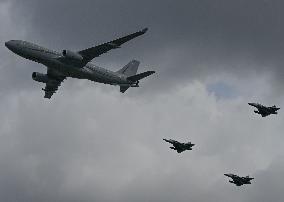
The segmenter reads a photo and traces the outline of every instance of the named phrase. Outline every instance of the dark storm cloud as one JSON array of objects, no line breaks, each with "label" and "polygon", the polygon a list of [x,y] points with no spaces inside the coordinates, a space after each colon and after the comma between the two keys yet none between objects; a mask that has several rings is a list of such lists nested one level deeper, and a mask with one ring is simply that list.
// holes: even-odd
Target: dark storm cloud
[{"label": "dark storm cloud", "polygon": [[[238,78],[249,77],[253,74],[265,73],[274,77],[268,85],[281,84],[284,77],[282,56],[284,48],[282,41],[284,33],[282,20],[284,15],[281,9],[284,3],[280,1],[267,1],[263,0],[237,1],[211,1],[207,0],[201,1],[137,1],[119,0],[93,1],[89,0],[81,1],[66,0],[56,1],[42,1],[32,0],[24,1],[10,0],[13,4],[10,8],[12,24],[26,30],[26,35],[22,37],[13,37],[32,41],[52,49],[60,50],[64,49],[79,50],[119,37],[147,26],[151,29],[147,34],[124,45],[122,49],[112,51],[94,60],[96,64],[115,70],[123,66],[130,60],[134,58],[142,61],[140,70],[153,69],[158,72],[157,79],[149,79],[144,86],[150,87],[156,93],[184,84],[190,79],[201,79],[222,73],[232,74]],[[31,76],[25,71],[28,67],[29,72],[39,69],[39,65],[27,61],[26,65],[4,74],[16,74],[19,79],[19,88],[32,86],[32,81],[28,82],[23,79]],[[9,88],[10,82],[4,82]],[[8,64],[18,67],[19,64]],[[12,37],[5,37],[6,41]],[[279,91],[276,85],[275,92]],[[11,58],[17,57],[10,54]]]},{"label": "dark storm cloud", "polygon": [[60,1],[15,1],[16,5],[15,10],[22,15],[32,15],[32,27],[29,38],[56,48],[82,49],[91,45],[103,42],[147,26],[151,29],[148,34],[124,46],[121,50],[112,52],[96,60],[103,64],[107,64],[112,61],[121,66],[133,57],[142,60],[142,65],[153,66],[160,74],[159,85],[164,85],[164,81],[172,84],[176,84],[191,78],[226,72],[233,73],[240,77],[260,71],[271,72],[279,80],[283,80],[283,58],[284,46],[281,39],[284,34],[283,21],[284,16],[282,9],[284,5],[283,1],[249,0],[234,1],[230,0],[178,1],[140,1],[118,0],[93,1],[89,0],[81,1],[64,0]]}]

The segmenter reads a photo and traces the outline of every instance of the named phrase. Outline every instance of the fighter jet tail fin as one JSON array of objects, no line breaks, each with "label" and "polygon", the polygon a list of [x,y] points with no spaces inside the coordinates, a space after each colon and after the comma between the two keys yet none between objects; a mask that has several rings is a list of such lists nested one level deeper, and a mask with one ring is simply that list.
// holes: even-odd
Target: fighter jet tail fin
[{"label": "fighter jet tail fin", "polygon": [[140,62],[136,60],[133,60],[131,61],[121,69],[116,72],[122,74],[123,74],[127,76],[128,77],[135,75],[136,75]]}]

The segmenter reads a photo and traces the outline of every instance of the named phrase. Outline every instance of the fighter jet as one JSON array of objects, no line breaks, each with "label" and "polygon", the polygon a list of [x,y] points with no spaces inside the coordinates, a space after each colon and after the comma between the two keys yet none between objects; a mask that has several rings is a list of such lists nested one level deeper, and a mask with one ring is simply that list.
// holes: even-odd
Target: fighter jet
[{"label": "fighter jet", "polygon": [[259,114],[263,117],[265,117],[271,114],[277,114],[277,111],[281,108],[277,108],[275,105],[271,107],[267,107],[262,105],[258,103],[247,103],[250,105],[257,108],[257,110],[253,111],[258,114]]},{"label": "fighter jet", "polygon": [[234,174],[223,174],[226,176],[231,178],[232,180],[233,181],[229,180],[229,182],[235,184],[236,186],[240,186],[246,184],[250,184],[252,183],[250,181],[255,178],[250,178],[249,176],[243,177],[238,176]]},{"label": "fighter jet", "polygon": [[68,77],[83,79],[87,79],[96,82],[107,84],[120,86],[120,92],[123,93],[130,87],[139,87],[139,81],[144,78],[156,72],[153,71],[147,71],[136,75],[140,61],[133,60],[121,69],[115,72],[102,68],[90,63],[91,60],[113,49],[121,48],[120,46],[130,40],[146,33],[148,29],[146,28],[142,30],[112,41],[104,43],[100,45],[83,50],[74,52],[75,51],[65,50],[59,52],[45,48],[29,42],[18,40],[12,40],[5,43],[5,46],[10,50],[16,54],[27,59],[40,63],[47,67],[47,74],[35,72],[32,73],[32,77],[34,81],[45,83],[45,88],[41,89],[46,92],[44,97],[50,99],[52,95],[56,92],[63,81]]},{"label": "fighter jet", "polygon": [[171,149],[175,150],[179,153],[184,152],[186,150],[192,150],[192,148],[195,144],[190,143],[192,142],[185,143],[181,143],[175,140],[169,139],[170,140],[164,139],[163,140],[173,145],[174,146],[170,147]]}]

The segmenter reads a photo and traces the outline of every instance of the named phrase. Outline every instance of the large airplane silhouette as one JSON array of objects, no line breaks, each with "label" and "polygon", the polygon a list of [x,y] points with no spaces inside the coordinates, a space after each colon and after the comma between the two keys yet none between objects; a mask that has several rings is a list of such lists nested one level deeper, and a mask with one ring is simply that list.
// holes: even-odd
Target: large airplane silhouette
[{"label": "large airplane silhouette", "polygon": [[10,50],[16,54],[27,59],[43,64],[47,67],[47,74],[35,72],[32,73],[32,78],[36,81],[45,83],[47,85],[43,89],[45,92],[45,98],[50,98],[58,89],[62,81],[68,77],[71,77],[81,79],[87,79],[96,82],[107,84],[120,86],[120,92],[124,93],[129,87],[139,87],[139,81],[144,78],[156,72],[153,71],[147,71],[136,75],[140,61],[133,60],[121,69],[115,72],[102,68],[90,63],[91,60],[113,49],[120,48],[121,45],[130,40],[146,33],[148,29],[146,28],[142,30],[126,36],[100,45],[76,52],[68,50],[64,50],[61,52],[53,51],[29,42],[18,40],[12,40],[5,43],[5,46]]}]

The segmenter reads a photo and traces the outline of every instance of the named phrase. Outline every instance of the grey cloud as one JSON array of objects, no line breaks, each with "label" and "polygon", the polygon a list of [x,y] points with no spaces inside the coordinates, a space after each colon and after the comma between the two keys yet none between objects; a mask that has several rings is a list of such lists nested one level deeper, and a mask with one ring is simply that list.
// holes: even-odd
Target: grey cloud
[{"label": "grey cloud", "polygon": [[[256,181],[258,182],[251,191],[248,198],[248,201],[273,201],[278,202],[282,201],[284,196],[283,191],[283,184],[282,177],[284,173],[283,172],[284,167],[283,166],[283,155],[279,155],[271,164],[267,170],[259,171],[256,176],[257,177]],[[267,190],[271,190],[268,193]]]},{"label": "grey cloud", "polygon": [[26,89],[31,89],[33,82],[30,80],[31,76],[31,71],[38,69],[36,64],[26,61],[10,52],[4,45],[5,42],[11,39],[18,39],[25,38],[26,34],[27,34],[26,30],[29,30],[28,18],[24,18],[20,17],[17,13],[12,11],[15,5],[10,1],[0,1],[0,24],[2,28],[1,30],[0,37],[1,46],[0,51],[0,58],[1,62],[0,67],[0,95],[1,97],[11,93],[17,92],[18,93]]},{"label": "grey cloud", "polygon": [[[1,198],[6,201],[76,201],[170,201],[174,200],[185,201],[191,200],[198,201],[237,201],[241,198],[246,202],[248,198],[247,193],[233,192],[233,188],[223,176],[223,172],[232,171],[242,174],[254,174],[255,170],[260,168],[265,170],[274,157],[282,152],[281,135],[273,135],[274,139],[266,138],[267,132],[275,134],[281,129],[282,116],[277,117],[280,120],[272,122],[275,118],[268,119],[266,124],[261,124],[261,120],[251,120],[250,114],[240,101],[230,100],[217,102],[214,96],[208,94],[204,85],[200,83],[194,83],[181,88],[175,93],[170,96],[164,95],[157,96],[153,99],[148,97],[138,99],[120,96],[119,92],[108,92],[90,87],[75,92],[71,89],[67,89],[64,96],[50,102],[44,100],[31,90],[27,94],[8,96],[2,101],[0,112],[7,115],[1,117],[1,153],[0,158],[2,182],[1,187]],[[169,150],[168,145],[162,142],[163,137],[175,138],[181,140],[191,140],[197,144],[193,151],[180,156]],[[267,150],[263,149],[266,144]]]},{"label": "grey cloud", "polygon": [[[111,52],[95,60],[96,64],[117,69],[133,58],[141,60],[141,71],[153,67],[158,73],[144,82],[142,88],[132,90],[122,96],[115,87],[70,79],[65,82],[52,100],[43,100],[40,85],[31,80],[32,71],[45,71],[44,67],[16,56],[3,47],[0,51],[1,64],[0,87],[0,168],[0,198],[4,201],[191,201],[258,201],[262,199],[281,201],[283,184],[282,161],[276,162],[283,152],[283,114],[262,119],[254,115],[247,102],[251,100],[274,104],[284,105],[281,88],[282,80],[282,54],[283,18],[282,1],[227,1],[130,1],[126,0],[82,1],[63,0],[59,1],[11,0],[5,15],[1,14],[0,24],[4,27],[0,35],[2,42],[12,39],[24,39],[58,50],[65,48],[79,50],[130,33],[146,26],[150,28],[147,34],[127,44],[120,50]],[[233,99],[215,98],[214,93],[207,92],[206,84],[222,81],[233,86],[237,92]],[[194,150],[183,155],[174,154],[161,139],[166,137],[185,141],[190,140],[197,144]],[[238,189],[227,182],[223,172],[234,172],[243,175],[250,174],[256,178],[252,185]],[[270,93],[274,88],[277,93],[275,97]]]}]

